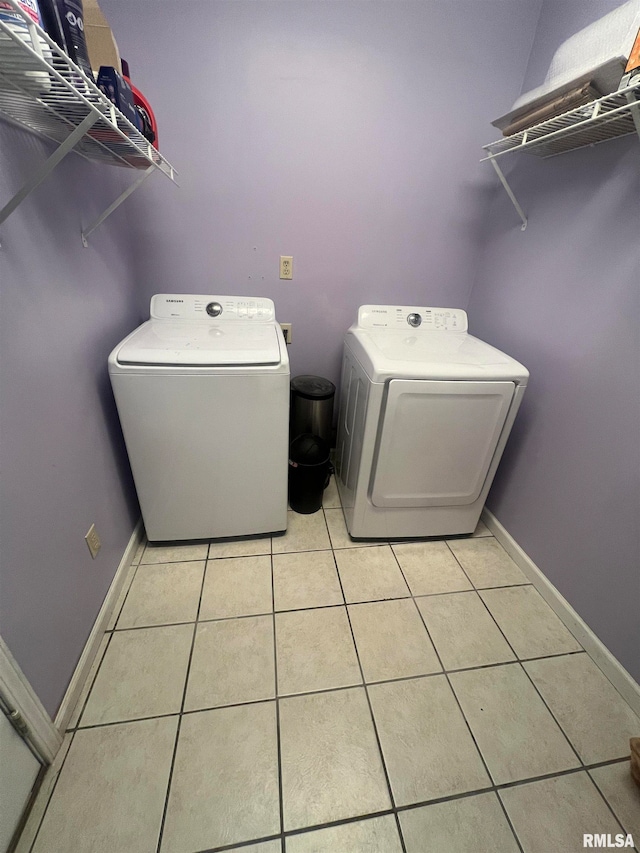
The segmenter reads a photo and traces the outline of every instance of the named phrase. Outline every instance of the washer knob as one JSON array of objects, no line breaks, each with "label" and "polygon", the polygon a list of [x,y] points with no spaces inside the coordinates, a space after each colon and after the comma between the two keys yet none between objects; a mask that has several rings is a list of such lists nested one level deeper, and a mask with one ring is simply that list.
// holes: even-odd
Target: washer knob
[{"label": "washer knob", "polygon": [[407,318],[407,321],[409,325],[415,328],[419,327],[422,322],[422,316],[418,313],[410,313]]},{"label": "washer knob", "polygon": [[219,302],[212,302],[206,305],[206,310],[207,314],[212,317],[217,317],[222,313],[223,309]]}]

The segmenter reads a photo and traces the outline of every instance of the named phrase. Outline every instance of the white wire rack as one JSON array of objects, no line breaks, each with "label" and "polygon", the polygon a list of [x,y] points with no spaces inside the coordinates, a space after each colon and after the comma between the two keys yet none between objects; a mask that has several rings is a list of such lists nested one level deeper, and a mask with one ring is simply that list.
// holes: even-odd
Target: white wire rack
[{"label": "white wire rack", "polygon": [[140,176],[93,225],[83,231],[83,241],[114,210],[152,173],[159,171],[175,182],[177,173],[168,162],[123,115],[82,71],[44,32],[27,18],[13,0],[7,0],[25,22],[25,26],[0,20],[0,117],[58,144],[58,148],[15,196],[0,211],[1,224],[30,192],[41,183],[69,151],[74,150],[87,159],[142,171]]},{"label": "white wire rack", "polygon": [[526,228],[527,220],[497,162],[497,158],[509,153],[523,151],[540,157],[546,158],[636,132],[640,135],[640,83],[628,87],[519,132],[482,147],[488,154],[482,160],[491,162],[523,222],[522,231]]}]

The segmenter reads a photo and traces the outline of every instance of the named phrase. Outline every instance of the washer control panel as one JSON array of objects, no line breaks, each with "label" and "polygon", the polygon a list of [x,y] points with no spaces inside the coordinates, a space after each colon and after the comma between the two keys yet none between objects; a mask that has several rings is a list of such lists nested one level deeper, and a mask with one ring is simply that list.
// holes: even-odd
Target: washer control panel
[{"label": "washer control panel", "polygon": [[150,315],[153,319],[191,320],[216,321],[220,322],[244,320],[273,322],[275,318],[274,302],[269,298],[210,295],[176,294],[156,294],[151,298]]},{"label": "washer control panel", "polygon": [[404,306],[364,305],[359,308],[358,319],[358,326],[362,328],[393,328],[405,330],[409,327],[421,331],[435,331],[466,332],[468,328],[467,314],[463,309],[447,308]]}]

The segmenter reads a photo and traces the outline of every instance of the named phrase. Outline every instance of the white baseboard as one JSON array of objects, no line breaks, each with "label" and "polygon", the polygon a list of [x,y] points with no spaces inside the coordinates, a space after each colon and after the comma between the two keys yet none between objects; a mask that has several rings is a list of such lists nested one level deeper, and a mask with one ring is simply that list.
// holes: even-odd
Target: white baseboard
[{"label": "white baseboard", "polygon": [[482,520],[518,566],[605,675],[635,712],[640,716],[640,686],[619,662],[561,594],[536,565],[493,514],[485,507],[482,514]]},{"label": "white baseboard", "polygon": [[111,613],[117,601],[134,556],[144,536],[144,530],[141,518],[134,529],[90,634],[73,674],[54,721],[59,732],[64,733],[72,714],[99,647],[103,634],[107,627]]},{"label": "white baseboard", "polygon": [[36,751],[47,764],[52,762],[60,746],[62,739],[42,704],[6,645],[0,636],[0,696],[11,711],[18,711],[24,719],[29,729],[28,739]]}]

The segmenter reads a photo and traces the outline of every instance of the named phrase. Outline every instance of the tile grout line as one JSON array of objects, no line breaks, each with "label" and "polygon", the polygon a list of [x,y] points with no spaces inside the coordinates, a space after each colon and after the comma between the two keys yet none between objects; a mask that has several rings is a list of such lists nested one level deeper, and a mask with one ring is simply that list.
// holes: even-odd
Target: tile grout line
[{"label": "tile grout line", "polygon": [[[533,585],[527,581],[523,584],[511,584],[494,587],[477,587],[468,573],[462,564],[462,563],[450,545],[448,540],[443,540],[449,552],[470,584],[473,592],[474,590],[479,596],[479,591],[482,589],[487,589],[504,588],[513,586],[528,585]],[[487,538],[486,536],[481,538]]]},{"label": "tile grout line", "polygon": [[181,726],[188,687],[191,665],[195,646],[199,615],[202,601],[204,586],[207,574],[206,560],[200,588],[200,593],[196,615],[196,620],[193,624],[193,628],[191,646],[185,676],[182,699],[177,724],[176,733],[167,783],[167,788],[158,837],[156,853],[160,853],[163,838],[174,771],[181,730]]},{"label": "tile grout line", "polygon": [[[34,838],[29,847],[29,853],[32,853],[36,844],[53,797],[61,776],[62,772],[77,733],[78,732],[74,731],[70,733],[70,743],[49,794],[47,798],[46,806],[38,823],[37,829],[34,834]],[[26,822],[21,832],[25,831],[27,826]],[[33,810],[37,800],[30,806]],[[44,784],[45,779],[43,778],[41,786]]]},{"label": "tile grout line", "polygon": [[562,726],[552,711],[538,687],[529,673],[524,666],[520,663],[521,667],[545,706],[572,749],[581,764],[579,770],[584,770],[614,818],[622,828],[622,825],[608,800],[604,795],[589,772],[588,767],[585,763]]},{"label": "tile grout line", "polygon": [[[140,567],[140,563],[138,563],[133,571],[126,590],[124,597],[113,622],[113,628],[104,631],[103,638],[109,635],[105,648],[88,690],[83,703],[75,725],[67,729],[67,731],[77,731],[80,727],[80,723],[87,707],[88,702],[101,669],[113,638],[113,634],[122,614],[134,581]],[[141,559],[147,548],[146,543],[139,558]],[[111,621],[111,616],[108,620]]]},{"label": "tile grout line", "polygon": [[[488,793],[497,793],[502,790],[517,787],[539,781],[576,774],[582,772],[582,768],[578,767],[555,773],[538,776],[499,785],[490,785],[482,788],[427,800],[417,802],[368,813],[359,814],[333,821],[329,821],[284,831],[283,836],[287,838],[303,835],[329,828],[338,827],[382,817],[415,810],[435,805],[461,800]],[[269,835],[241,842],[235,842],[217,847],[198,851],[198,853],[222,853],[269,841],[278,839],[281,835]],[[607,766],[629,760],[625,758],[601,763],[593,767]]]},{"label": "tile grout line", "polygon": [[[484,600],[472,580],[470,576],[453,550],[448,543],[446,543],[449,550],[460,567],[462,571],[472,585],[476,593],[495,625],[507,644],[507,645],[515,657],[515,661],[525,673],[528,676],[524,667],[521,662],[519,657],[516,651],[508,639]],[[496,792],[502,810],[510,826],[518,844],[522,851],[522,846],[520,840],[501,796]],[[573,746],[553,715],[551,716],[563,735],[582,766],[584,765]],[[464,716],[464,712],[456,694],[456,699]],[[550,710],[543,699],[544,704],[550,714]],[[477,744],[476,745],[479,751],[479,748]],[[474,738],[474,744],[475,742],[475,736]],[[453,686],[451,688],[453,691]]]},{"label": "tile grout line", "polygon": [[[324,830],[330,828],[346,826],[351,824],[386,816],[393,816],[393,809],[387,809],[340,819],[335,821],[330,821],[285,831],[282,835],[283,840]],[[193,853],[226,853],[226,851],[241,851],[247,847],[264,843],[273,840],[277,840],[281,837],[277,835],[270,835],[243,842],[230,844],[198,851]]]},{"label": "tile grout line", "polygon": [[[371,702],[357,645],[342,583],[335,553],[332,548],[334,563],[340,586],[345,603],[345,610],[358,665],[376,741],[378,752],[383,770],[386,784],[400,842],[403,853],[407,852],[389,776]],[[325,513],[325,523],[328,525]]]},{"label": "tile grout line", "polygon": [[[127,600],[132,586],[138,571],[140,567],[140,562],[135,567],[134,571],[132,572],[131,579],[127,587],[125,595],[121,605],[117,613],[113,622],[113,628],[109,629],[106,629],[104,633],[107,633],[107,631],[113,632],[115,629],[125,606]],[[146,545],[145,548],[146,551]],[[143,552],[144,555],[144,549]]]},{"label": "tile grout line", "polygon": [[[343,601],[325,604],[286,608],[252,613],[198,619],[199,624],[253,618],[260,616],[269,616],[274,612],[280,614],[292,613],[311,610],[328,609],[341,606],[346,603],[350,606],[356,606],[406,600],[412,597],[416,599],[435,598],[447,595],[460,595],[480,592],[475,589],[466,589],[412,596],[410,593],[406,595],[350,601]],[[193,624],[195,619],[188,619],[171,622],[153,623],[115,628],[105,630],[104,635],[153,628],[171,627],[177,625]],[[527,657],[516,658],[520,660],[529,661],[552,657],[556,657],[573,654],[586,653],[582,646],[580,649]],[[297,553],[326,553],[324,552],[292,552],[285,556],[291,556]],[[489,589],[513,589],[513,585],[504,587],[495,587]],[[270,556],[268,555],[254,555],[257,556]],[[517,585],[519,589],[523,585]],[[484,587],[481,591],[485,591]]]},{"label": "tile grout line", "polygon": [[[99,674],[112,641],[113,633],[110,633],[103,653],[95,673],[93,677],[85,698],[82,704],[82,708],[75,724],[75,726],[67,728],[66,732],[73,731],[77,731],[83,727],[80,725],[92,693],[94,687]],[[107,635],[106,631],[103,636]]]},{"label": "tile grout line", "polygon": [[[580,755],[549,706],[532,678],[522,663],[545,658],[537,658],[521,659],[516,650],[509,640],[481,595],[478,595],[490,617],[515,656],[518,663],[546,708],[580,763],[581,767],[585,766]],[[572,654],[584,653],[582,646],[579,651],[574,651]],[[563,657],[562,653],[548,657]]]},{"label": "tile grout line", "polygon": [[393,817],[395,813],[395,808],[389,808],[368,813],[356,815],[349,817],[317,824],[306,827],[297,828],[286,832],[284,837],[289,838],[321,831],[325,829],[344,826],[364,821],[371,820],[382,817]]},{"label": "tile grout line", "polygon": [[[445,670],[440,654],[432,637],[427,626],[426,621],[412,593],[411,598],[425,629],[443,672],[450,690],[459,709],[470,736],[482,763],[488,778],[492,785],[495,786],[495,780],[481,751],[456,693],[451,682],[449,675]],[[524,853],[523,847],[512,823],[500,798],[496,793],[497,798],[520,852]],[[398,557],[393,553],[400,571],[411,592],[411,589],[405,576]],[[462,570],[470,583],[471,581],[461,565]]]},{"label": "tile grout line", "polygon": [[573,744],[554,714],[524,666],[522,660],[509,640],[481,595],[478,595],[490,617],[516,658],[514,662],[518,664],[533,687],[545,707],[567,742],[583,769],[585,765]]},{"label": "tile grout line", "polygon": [[[600,787],[594,778],[591,772],[591,769],[587,769],[587,775],[604,801],[609,810],[626,835],[627,830],[623,823],[614,810],[613,807],[605,796]],[[637,851],[638,847],[634,840],[635,845],[633,849]]]},{"label": "tile grout line", "polygon": [[[453,555],[454,557],[460,566],[461,569],[465,575],[472,584],[472,586],[477,595],[478,593],[477,589],[473,584],[473,583],[460,563],[454,553]],[[515,661],[512,662],[520,662],[521,659],[515,653],[515,651],[505,636],[505,640],[510,648],[511,648],[515,655]],[[557,655],[541,656],[541,658],[544,657],[548,657],[563,656],[561,652]],[[511,662],[501,662],[498,664],[492,664],[494,665],[492,666],[499,665],[506,665]],[[324,513],[324,509],[323,507],[323,511],[325,523],[328,529],[328,524],[326,520],[326,513]],[[430,635],[429,634],[428,629],[426,629],[426,625],[425,623],[425,628],[433,645],[435,650],[435,645],[431,639]],[[312,609],[320,609],[318,608],[297,608],[297,610]],[[498,626],[496,622],[498,629],[503,636],[504,636],[504,632],[502,632],[502,630],[499,625]],[[486,665],[488,666],[477,667],[478,669],[483,668],[490,668],[492,665]],[[328,691],[310,691],[310,693],[326,692],[330,692]],[[477,597],[480,597],[483,602],[483,604],[487,610],[488,610],[487,606],[483,599],[479,596]],[[488,611],[490,615],[494,622],[495,622],[495,620],[492,613]],[[441,664],[442,666],[442,662],[436,649],[436,653]],[[445,670],[443,666],[442,668],[442,672],[446,674],[448,670]],[[363,682],[366,686],[366,683],[364,679],[364,673],[361,673],[363,678]],[[275,628],[275,608],[274,610],[274,630]],[[273,565],[272,567],[272,586],[273,584]],[[415,598],[412,593],[411,597],[413,598],[415,605]],[[575,652],[567,653],[568,654],[572,654],[579,653],[574,651]],[[394,551],[394,556],[396,556],[396,560],[399,564],[399,562],[397,559],[397,557]],[[568,741],[568,739],[566,735],[562,729],[562,727],[560,727],[563,732]],[[557,724],[559,725],[555,719],[556,718],[552,716],[556,723]],[[334,563],[335,561],[335,553],[333,554],[334,558]],[[332,553],[335,550],[332,546]],[[580,762],[580,758],[578,755],[577,757]],[[573,748],[572,744],[570,742],[570,746]],[[467,722],[466,717],[465,718],[465,722]],[[422,614],[420,614],[420,615],[422,619]],[[471,669],[476,669],[474,668],[468,668]],[[338,578],[339,576],[339,571],[338,573]],[[275,607],[275,602],[274,604],[274,609]],[[348,608],[347,610],[347,615],[348,613]],[[354,639],[354,644],[355,642],[355,637]],[[463,713],[463,718],[464,716],[464,711]],[[474,744],[475,742],[475,737],[474,739]],[[486,538],[490,538],[488,537],[483,537]],[[404,577],[404,573],[402,573],[403,575]],[[406,583],[406,579],[405,577],[405,581]],[[273,591],[272,589],[272,593],[273,595]],[[423,624],[424,622],[424,618],[423,620]],[[535,659],[537,658],[533,658],[531,659]],[[298,694],[294,694],[292,695],[296,695]],[[545,705],[546,707],[546,703],[544,703]],[[513,585],[508,585],[511,586]],[[344,591],[343,594],[344,596]],[[422,597],[424,596],[419,596]],[[342,605],[337,605],[340,606]],[[460,671],[462,670],[457,670]],[[476,746],[477,748],[477,743]]]},{"label": "tile grout line", "polygon": [[[321,510],[329,542],[332,557],[336,566],[336,572],[338,572],[337,567],[337,562],[335,556],[335,550],[330,528],[328,523],[326,511],[324,507],[325,506],[321,506]],[[341,586],[342,595],[345,600],[344,593]]]},{"label": "tile grout line", "polygon": [[[70,741],[63,760],[58,770],[56,778],[47,799],[45,806],[32,842],[29,848],[29,853],[33,851],[59,781],[65,764],[79,728],[79,724],[82,718],[95,683],[111,642],[110,635],[107,643],[85,698],[75,726],[65,730],[64,734],[70,735]],[[125,596],[114,622],[114,628],[117,623],[129,593],[132,584],[140,564],[139,562],[132,573]],[[32,810],[36,806],[37,797],[31,806]],[[140,558],[147,548],[146,542]],[[103,637],[110,632],[104,631]],[[23,832],[28,824],[24,823]],[[43,777],[41,785],[45,782]]]},{"label": "tile grout line", "polygon": [[[559,657],[568,656],[572,654],[588,654],[582,647],[580,650],[562,654],[546,656],[538,658],[521,659],[517,657],[518,662],[556,724],[564,736],[580,763],[580,768],[574,768],[578,771],[585,770],[611,813],[622,827],[622,824],[615,813],[612,806],[602,792],[589,771],[589,766],[585,764],[581,757],[568,736],[551,710],[531,676],[523,665],[523,663],[545,659],[548,657]],[[507,642],[509,642],[485,602],[484,603],[491,616]],[[628,759],[618,759],[607,763],[618,763],[622,760]],[[512,649],[515,655],[515,649],[509,644]]]},{"label": "tile grout line", "polygon": [[270,557],[272,608],[272,623],[274,666],[274,694],[276,721],[276,755],[278,782],[278,798],[280,833],[280,845],[282,853],[285,853],[284,826],[284,811],[282,769],[282,753],[279,696],[277,643],[276,628],[275,597],[275,582],[273,562],[273,545]]},{"label": "tile grout line", "polygon": [[210,847],[193,851],[193,853],[234,853],[239,850],[239,853],[255,846],[267,843],[271,841],[285,840],[281,834],[272,834],[247,841],[235,842],[211,848]]},{"label": "tile grout line", "polygon": [[[412,597],[410,593],[406,595],[350,601],[343,601],[299,607],[294,607],[227,616],[223,616],[198,619],[199,624],[245,619],[263,616],[269,616],[274,612],[278,614],[285,614],[311,610],[328,609],[341,606],[345,603],[349,606],[355,606],[384,603],[390,601],[398,601],[407,600]],[[160,628],[181,625],[193,624],[196,619],[187,619],[168,622],[133,625],[120,628],[106,629],[103,635],[153,628]],[[583,647],[579,649],[515,658],[522,661],[530,661],[575,654],[586,653]],[[478,594],[478,590],[467,589],[413,596],[416,600],[474,593]],[[516,587],[508,586],[490,589],[511,589]],[[268,555],[254,555],[258,556],[270,556]],[[471,669],[476,667],[465,667]],[[492,664],[482,665],[487,666]]]},{"label": "tile grout line", "polygon": [[149,568],[170,565],[174,565],[197,562],[207,562],[208,557],[204,556],[204,557],[184,559],[170,559],[155,561],[147,563],[140,562],[137,567]]},{"label": "tile grout line", "polygon": [[[78,732],[85,731],[92,731],[121,725],[125,725],[159,719],[165,719],[173,717],[181,717],[180,711],[174,711],[165,713],[124,719],[102,723],[97,723],[84,726],[80,726],[76,729],[68,731]],[[185,712],[186,715],[194,712]],[[201,710],[214,710],[206,708]]]},{"label": "tile grout line", "polygon": [[[339,826],[371,819],[382,816],[388,816],[444,803],[470,798],[484,794],[493,793],[497,794],[502,790],[546,780],[581,773],[583,768],[577,767],[555,773],[537,776],[498,785],[491,784],[481,788],[394,807],[384,810],[356,815],[334,821],[330,821],[286,831],[284,834],[286,838],[297,835],[306,834],[330,827]],[[629,759],[624,758],[612,761],[600,766],[607,766],[611,764],[621,763]],[[246,843],[256,843],[264,839],[255,839]],[[217,848],[212,853],[217,853],[218,849],[229,849],[225,848]]]},{"label": "tile grout line", "polygon": [[[575,770],[579,771],[584,770],[593,783],[605,804],[621,827],[622,825],[615,814],[611,805],[601,791],[586,768],[585,763],[557,718],[554,714],[523,663],[537,658],[521,659],[482,596],[476,588],[478,596],[492,620],[515,656],[517,662],[532,686],[578,760],[580,766]],[[498,798],[505,814],[511,825],[503,800],[498,793]],[[457,561],[470,582],[472,581],[459,560]],[[579,643],[580,649],[571,654],[587,653]],[[446,543],[453,556],[457,559],[456,555]],[[559,654],[548,657],[559,657],[564,655]],[[512,827],[516,837],[515,829]]]},{"label": "tile grout line", "polygon": [[[66,732],[97,728],[124,722],[132,722],[163,717],[174,716],[175,712],[147,717],[134,718],[133,720],[121,720],[87,726],[80,725],[83,716],[99,673],[103,664],[115,633],[123,633],[134,630],[143,630],[158,627],[173,627],[177,625],[187,625],[195,623],[189,622],[168,623],[160,625],[138,626],[120,629],[116,628],[138,571],[141,564],[139,563],[132,574],[128,587],[113,628],[104,631],[103,637],[108,635],[108,641],[92,680],[91,685],[83,703],[82,710],[74,727],[67,728]],[[203,578],[206,571],[206,560],[203,572]]]},{"label": "tile grout line", "polygon": [[[586,653],[585,649],[578,643],[580,649],[554,653],[547,655],[535,655],[528,657],[523,657],[519,655],[515,648],[509,640],[501,626],[482,595],[479,593],[492,590],[485,588],[481,590],[476,590],[477,594],[489,615],[494,623],[514,654],[517,662],[527,662],[555,657],[567,656],[573,654]],[[571,632],[567,632],[578,642]],[[517,585],[519,588],[526,585]],[[505,588],[514,588],[512,587],[502,587]],[[547,606],[553,612],[547,603]],[[529,586],[534,587],[530,583]]]},{"label": "tile grout line", "polygon": [[[387,679],[355,683],[341,686],[281,694],[279,699],[289,699],[335,692],[340,692],[365,685],[372,686],[398,683],[415,680],[426,679],[449,674],[455,674],[508,666],[519,662],[514,660],[459,670],[445,670]],[[166,712],[168,713],[122,719],[72,728],[66,730],[65,734],[144,721],[179,716],[179,712]],[[263,704],[273,701],[275,697],[234,702],[220,705],[206,706],[185,710],[181,716],[188,716],[198,713],[245,706]],[[619,756],[584,766],[588,768],[602,766],[627,760],[628,756]],[[547,658],[538,658],[542,660]]]},{"label": "tile grout line", "polygon": [[584,767],[585,765],[576,748],[553,712],[532,678],[519,659],[518,663],[537,694],[540,698],[550,715],[562,733],[581,766]]},{"label": "tile grout line", "polygon": [[[491,785],[483,788],[439,798],[417,802],[391,809],[359,815],[337,821],[324,823],[288,831],[280,835],[254,839],[240,843],[240,847],[249,845],[269,840],[275,840],[281,837],[302,834],[333,826],[338,826],[362,820],[371,819],[378,816],[389,815],[399,812],[408,811],[441,803],[467,798],[485,793],[498,793],[502,790],[520,786],[534,782],[578,773],[583,771],[582,766],[555,773],[528,778],[498,785]],[[584,769],[589,770],[628,762],[628,756],[596,763],[592,765],[587,765]],[[223,847],[209,848],[201,853],[216,853],[220,851],[236,849],[237,843]],[[53,795],[57,780],[49,796],[49,801]],[[274,700],[259,700],[263,703]],[[44,818],[43,813],[38,832]],[[353,689],[351,687],[337,689]],[[33,844],[37,839],[37,832]],[[58,776],[62,770],[61,766]]]},{"label": "tile grout line", "polygon": [[[531,683],[554,722],[561,732],[582,767],[584,767],[584,763],[569,738],[567,734],[558,721],[538,689],[535,683],[523,665],[523,661],[520,657],[507,636],[500,626],[497,620],[476,588],[476,593],[496,627],[515,656],[515,660],[509,663],[517,663]],[[462,563],[458,560],[460,567],[471,583],[472,582],[470,577],[466,572]],[[526,662],[532,660],[540,660],[543,658],[528,658],[523,660]],[[563,657],[563,655],[549,655],[549,657]],[[579,652],[575,652],[572,654],[579,654]],[[584,651],[581,646],[581,651]]]},{"label": "tile grout line", "polygon": [[[280,821],[281,831],[279,835],[273,835],[257,841],[281,839],[283,852],[285,845],[285,837],[313,831],[328,826],[340,825],[356,821],[369,819],[380,814],[394,814],[400,837],[404,847],[398,816],[399,812],[449,800],[472,796],[479,793],[493,791],[497,794],[503,789],[531,783],[541,779],[548,779],[579,772],[587,771],[590,778],[616,820],[621,824],[608,801],[601,791],[588,771],[595,768],[629,761],[627,756],[596,763],[592,765],[585,765],[557,720],[526,670],[525,673],[542,699],[543,703],[562,732],[580,763],[579,767],[531,778],[498,785],[493,784],[488,788],[478,789],[478,791],[466,792],[448,797],[405,806],[395,806],[386,767],[368,694],[367,685],[429,677],[433,675],[461,672],[478,669],[491,668],[495,666],[504,666],[518,662],[523,670],[522,662],[567,656],[584,653],[583,649],[568,652],[529,658],[520,658],[516,655],[515,661],[506,661],[458,670],[446,670],[442,666],[442,673],[432,673],[384,681],[367,683],[364,678],[364,673],[360,664],[357,646],[350,619],[349,622],[353,641],[361,673],[362,685],[347,685],[343,687],[317,691],[310,691],[299,694],[290,694],[291,696],[306,695],[350,689],[356,686],[364,686],[379,751],[391,799],[392,809],[354,817],[319,825],[292,830],[285,832],[283,817],[283,803],[279,714],[279,699],[284,697],[279,697],[277,687],[277,651],[275,627],[275,620],[276,616],[274,590],[273,545],[271,543],[271,553],[272,609],[270,614],[259,614],[261,615],[272,615],[274,640],[274,665],[276,684],[276,696],[275,694],[278,744],[278,764],[280,811]],[[54,793],[77,731],[81,728],[79,724],[90,696],[97,677],[106,656],[113,634],[117,631],[134,630],[147,627],[166,627],[177,624],[194,624],[194,629],[186,676],[181,709],[178,715],[178,722],[163,814],[158,842],[158,851],[160,848],[165,822],[179,738],[182,719],[184,715],[214,709],[194,709],[190,711],[184,711],[190,670],[198,625],[200,621],[199,616],[205,579],[208,566],[206,564],[201,586],[196,622],[176,623],[170,623],[166,626],[139,626],[129,629],[117,629],[116,626],[126,602],[131,587],[138,569],[141,565],[154,566],[164,564],[144,564],[140,561],[132,574],[131,581],[112,629],[103,633],[110,635],[99,665],[93,678],[91,686],[86,697],[76,726],[66,731],[71,737],[70,743],[48,798],[47,805],[44,810],[32,843],[29,849],[32,851],[38,837],[49,806]],[[281,552],[285,554],[312,553],[316,551],[331,551],[342,593],[344,599],[344,592],[337,564],[336,555],[329,532],[330,549],[310,549],[309,551]],[[413,600],[441,665],[442,661],[434,644],[416,601],[417,598],[424,598],[430,596],[415,596],[411,593],[410,595],[397,600],[405,600],[409,597]],[[344,606],[349,618],[349,607],[345,600],[344,604],[332,605],[324,605],[317,608],[296,608],[286,611],[277,611],[285,613]],[[510,648],[515,652],[498,624],[479,593],[479,589],[472,583],[472,588],[481,600]],[[135,722],[135,720],[123,720],[84,728],[87,730],[107,725],[115,725],[130,722]],[[257,704],[267,702],[272,700],[266,699],[234,704],[238,705]],[[238,847],[238,842],[234,845],[225,845],[214,850],[230,850]],[[471,732],[472,739],[488,773],[488,768]],[[139,719],[151,719],[172,716],[176,714],[164,714]],[[354,602],[352,606],[362,603],[374,603],[378,601],[385,601],[394,599],[377,599],[370,602]],[[513,829],[500,797],[497,797],[499,801],[511,828]],[[254,841],[240,842],[240,848],[257,843]],[[324,521],[328,532],[328,524],[325,511],[323,506]],[[454,557],[467,578],[469,577],[453,553]],[[460,709],[468,728],[470,728],[461,706]],[[380,544],[390,544],[389,540],[382,543],[372,543],[371,547]],[[522,584],[509,584],[504,587],[524,586]],[[449,685],[457,702],[457,697],[447,677]],[[203,622],[218,621],[226,621],[222,620],[202,620]],[[232,619],[249,617],[244,616],[240,617],[226,617]],[[221,559],[236,559],[232,558],[213,558],[214,560]],[[207,557],[204,563],[208,563],[211,558]],[[450,593],[436,593],[432,595],[441,595]],[[173,562],[192,562],[190,561],[169,561]],[[514,831],[517,843],[520,843]],[[396,561],[399,562],[392,548]],[[257,614],[249,614],[250,618]],[[219,707],[234,707],[232,706],[217,706]],[[492,779],[490,772],[488,779]],[[243,554],[237,559],[242,559]],[[400,572],[404,575],[400,566]],[[472,590],[464,590],[468,592]]]}]

